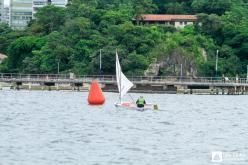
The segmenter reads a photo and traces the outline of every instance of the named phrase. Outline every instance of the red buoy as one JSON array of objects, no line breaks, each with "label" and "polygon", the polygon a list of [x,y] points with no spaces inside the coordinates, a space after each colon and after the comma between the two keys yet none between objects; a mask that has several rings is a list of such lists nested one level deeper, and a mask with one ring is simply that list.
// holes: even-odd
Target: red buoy
[{"label": "red buoy", "polygon": [[105,98],[99,84],[97,80],[93,80],[91,84],[89,93],[88,98],[88,103],[91,105],[100,105],[104,104],[105,100]]}]

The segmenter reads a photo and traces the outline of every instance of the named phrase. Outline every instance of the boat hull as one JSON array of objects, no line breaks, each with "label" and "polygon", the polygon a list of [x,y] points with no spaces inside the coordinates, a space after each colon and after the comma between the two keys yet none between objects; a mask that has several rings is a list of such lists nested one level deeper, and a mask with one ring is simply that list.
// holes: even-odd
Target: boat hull
[{"label": "boat hull", "polygon": [[154,110],[158,110],[157,107],[157,105],[153,104],[145,104],[144,107],[137,107],[137,105],[135,103],[131,102],[123,102],[121,103],[115,103],[115,106],[121,108],[135,110],[139,111]]}]

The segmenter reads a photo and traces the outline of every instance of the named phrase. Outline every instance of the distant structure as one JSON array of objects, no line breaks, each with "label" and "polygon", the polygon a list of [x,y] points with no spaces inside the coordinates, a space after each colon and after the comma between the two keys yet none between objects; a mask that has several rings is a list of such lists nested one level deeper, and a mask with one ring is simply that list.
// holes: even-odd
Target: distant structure
[{"label": "distant structure", "polygon": [[4,0],[0,0],[0,23],[2,21],[2,17],[4,5]]},{"label": "distant structure", "polygon": [[38,9],[47,5],[50,4],[60,7],[64,7],[68,4],[68,0],[33,0],[32,9],[32,15],[33,13],[32,18],[34,19],[35,17],[34,16]]},{"label": "distant structure", "polygon": [[197,20],[197,16],[195,15],[178,15],[160,14],[143,14],[138,18],[133,19],[136,23],[141,24],[153,24],[170,25],[174,26],[177,28],[183,28],[187,25],[191,25],[195,23]]},{"label": "distant structure", "polygon": [[35,18],[34,16],[38,9],[47,5],[50,4],[61,7],[65,7],[68,2],[68,0],[12,0],[10,1],[9,16],[9,23],[10,27],[14,29],[23,30],[27,25],[29,21]]},{"label": "distant structure", "polygon": [[40,8],[45,6],[49,3],[48,2],[47,0],[33,0],[32,9],[32,16],[33,20],[35,17],[34,16],[36,13],[39,7]]},{"label": "distant structure", "polygon": [[11,28],[21,30],[25,28],[25,27],[32,18],[32,0],[11,0],[10,3],[10,24]]},{"label": "distant structure", "polygon": [[64,7],[68,4],[68,0],[51,0],[51,4],[52,4],[59,7]]},{"label": "distant structure", "polygon": [[10,10],[9,7],[5,7],[3,8],[2,17],[2,22],[7,23],[9,26],[10,20],[10,15],[9,17],[10,13],[9,14]]}]

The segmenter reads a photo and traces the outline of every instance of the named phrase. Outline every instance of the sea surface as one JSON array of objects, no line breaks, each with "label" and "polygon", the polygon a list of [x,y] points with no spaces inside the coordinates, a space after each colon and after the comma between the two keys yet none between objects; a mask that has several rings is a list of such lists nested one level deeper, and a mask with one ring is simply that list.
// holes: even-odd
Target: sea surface
[{"label": "sea surface", "polygon": [[[0,165],[121,165],[209,165],[213,164],[234,165],[248,165],[248,96],[184,95],[150,94],[130,94],[136,99],[141,95],[143,95],[147,102],[157,103],[160,109],[157,111],[149,111],[141,112],[132,110],[116,109],[113,104],[118,101],[118,97],[117,93],[105,93],[106,103],[102,106],[89,106],[87,102],[87,92],[38,91],[26,91],[2,90],[0,93]],[[128,96],[125,100],[132,100]]]}]

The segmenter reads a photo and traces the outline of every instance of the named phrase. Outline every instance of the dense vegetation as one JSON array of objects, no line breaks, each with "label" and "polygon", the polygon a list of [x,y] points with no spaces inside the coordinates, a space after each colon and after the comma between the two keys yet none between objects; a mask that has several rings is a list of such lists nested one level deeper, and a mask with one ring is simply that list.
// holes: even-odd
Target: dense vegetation
[{"label": "dense vegetation", "polygon": [[[176,49],[182,50],[183,55],[192,57],[197,66],[198,75],[203,76],[215,76],[215,56],[217,48],[220,56],[219,67],[219,75],[223,74],[233,76],[237,74],[241,76],[246,74],[246,65],[248,65],[248,0],[138,0],[72,0],[66,8],[57,7],[50,5],[38,10],[35,20],[31,21],[27,28],[23,31],[13,31],[4,24],[0,24],[0,52],[7,54],[8,58],[0,66],[1,72],[40,73],[56,73],[58,62],[60,65],[60,71],[64,73],[73,72],[77,74],[99,74],[99,50],[102,49],[103,70],[104,74],[115,74],[115,51],[118,50],[124,70],[127,74],[143,75],[144,71],[154,59],[167,55],[172,51]],[[153,25],[135,25],[131,20],[143,13],[198,14],[200,25],[189,26],[184,29],[178,30],[171,26]],[[207,59],[203,57],[201,49],[206,50]]]}]

